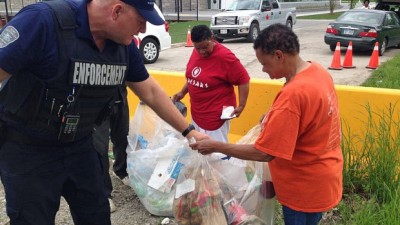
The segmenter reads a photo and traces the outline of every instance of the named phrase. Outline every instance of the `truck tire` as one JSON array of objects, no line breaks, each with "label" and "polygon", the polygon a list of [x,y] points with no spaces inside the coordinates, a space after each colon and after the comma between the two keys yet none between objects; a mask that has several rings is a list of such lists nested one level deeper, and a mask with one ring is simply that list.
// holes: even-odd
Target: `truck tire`
[{"label": "truck tire", "polygon": [[218,41],[216,42],[222,43],[224,39],[220,38],[216,38],[218,37],[214,38]]},{"label": "truck tire", "polygon": [[260,31],[259,25],[256,23],[252,23],[250,27],[248,37],[247,35],[247,40],[250,42],[254,42],[258,35],[259,35]]},{"label": "truck tire", "polygon": [[286,26],[289,28],[291,29],[289,30],[292,30],[293,24],[292,20],[289,18],[288,18],[286,22]]}]

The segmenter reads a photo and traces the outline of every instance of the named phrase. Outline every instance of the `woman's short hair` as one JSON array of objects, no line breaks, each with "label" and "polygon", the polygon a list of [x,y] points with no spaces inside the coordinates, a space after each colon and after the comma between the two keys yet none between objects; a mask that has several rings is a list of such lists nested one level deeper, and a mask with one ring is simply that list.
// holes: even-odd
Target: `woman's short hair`
[{"label": "woman's short hair", "polygon": [[209,27],[205,25],[197,25],[193,27],[191,31],[191,38],[192,42],[200,42],[206,40],[210,40],[212,36],[212,33]]},{"label": "woman's short hair", "polygon": [[260,49],[267,54],[271,54],[275,52],[275,50],[280,50],[285,53],[290,54],[299,54],[299,43],[297,35],[288,27],[282,24],[274,24],[262,30],[256,39],[253,46],[254,49]]}]

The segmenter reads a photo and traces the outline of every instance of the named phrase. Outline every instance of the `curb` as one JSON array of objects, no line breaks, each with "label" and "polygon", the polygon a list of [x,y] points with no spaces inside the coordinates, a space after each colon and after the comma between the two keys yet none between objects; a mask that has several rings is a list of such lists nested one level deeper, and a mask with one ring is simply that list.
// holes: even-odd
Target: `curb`
[{"label": "curb", "polygon": [[179,43],[177,43],[171,44],[171,48],[176,48],[185,46],[185,43],[183,42]]}]

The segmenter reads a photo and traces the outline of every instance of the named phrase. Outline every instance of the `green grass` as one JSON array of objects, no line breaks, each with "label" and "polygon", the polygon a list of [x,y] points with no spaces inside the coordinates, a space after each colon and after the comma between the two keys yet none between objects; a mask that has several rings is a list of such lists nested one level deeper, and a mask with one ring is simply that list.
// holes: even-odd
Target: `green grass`
[{"label": "green grass", "polygon": [[379,70],[374,71],[369,79],[368,79],[361,85],[363,86],[372,87],[387,88],[396,89],[400,89],[400,73],[398,72],[400,67],[400,55],[397,55],[397,56],[383,64],[377,69]]},{"label": "green grass", "polygon": [[169,28],[170,26],[169,32],[172,40],[172,44],[177,43],[186,42],[186,41],[188,30],[189,29],[196,25],[201,25],[201,24],[209,26],[210,25],[210,21],[187,21],[183,22],[169,22]]},{"label": "green grass", "polygon": [[400,182],[399,172],[400,166],[400,154],[399,150],[400,142],[400,131],[399,112],[395,111],[396,104],[388,106],[380,111],[373,111],[369,105],[365,105],[365,112],[368,118],[362,125],[363,134],[358,136],[353,133],[346,121],[342,121],[343,136],[342,143],[342,147],[344,159],[343,181],[344,187],[344,194],[343,199],[337,208],[338,215],[332,219],[329,224],[370,225],[380,224],[385,225],[395,225],[400,224],[399,208]]}]

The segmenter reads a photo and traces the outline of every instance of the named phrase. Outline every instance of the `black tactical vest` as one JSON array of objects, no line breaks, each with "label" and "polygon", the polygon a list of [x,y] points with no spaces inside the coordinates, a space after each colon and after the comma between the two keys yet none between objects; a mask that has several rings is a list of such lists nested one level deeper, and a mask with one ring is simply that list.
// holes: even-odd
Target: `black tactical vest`
[{"label": "black tactical vest", "polygon": [[59,62],[58,73],[51,82],[45,82],[33,76],[22,73],[13,75],[0,93],[0,101],[5,109],[0,118],[12,127],[19,127],[24,124],[22,132],[32,137],[47,141],[57,141],[61,123],[61,119],[65,112],[79,114],[80,119],[74,140],[78,140],[90,134],[95,123],[101,123],[108,115],[115,101],[120,99],[121,94],[118,86],[125,83],[126,73],[128,69],[128,50],[126,46],[117,45],[113,48],[107,48],[100,54],[91,42],[76,38],[75,31],[77,26],[74,12],[64,0],[45,1],[53,10],[58,42]]}]

